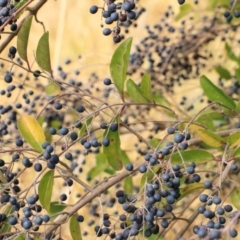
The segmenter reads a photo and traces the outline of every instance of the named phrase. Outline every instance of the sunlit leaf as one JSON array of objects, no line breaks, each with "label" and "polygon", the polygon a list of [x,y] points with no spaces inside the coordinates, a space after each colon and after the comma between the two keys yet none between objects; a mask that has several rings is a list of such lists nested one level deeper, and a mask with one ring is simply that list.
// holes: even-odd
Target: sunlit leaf
[{"label": "sunlit leaf", "polygon": [[231,201],[232,204],[238,209],[240,209],[240,189],[234,189],[231,193],[230,195]]},{"label": "sunlit leaf", "polygon": [[128,65],[130,55],[130,51],[132,42],[132,38],[128,38],[119,45],[115,51],[112,57],[110,65],[110,72],[112,80],[120,94],[123,94],[124,90],[124,85],[126,78],[126,76]]},{"label": "sunlit leaf", "polygon": [[108,167],[108,162],[106,156],[102,153],[98,153],[96,156],[96,166],[90,169],[90,170],[87,175],[92,180],[101,173]]},{"label": "sunlit leaf", "polygon": [[19,235],[19,237],[18,235],[16,239],[15,237],[15,240],[25,240],[26,238],[26,236],[24,235]]},{"label": "sunlit leaf", "polygon": [[[10,232],[12,226],[6,221],[1,225],[0,229],[0,233],[6,233]],[[7,216],[11,215],[14,211],[13,207],[12,205],[8,205],[4,210],[3,213]]]},{"label": "sunlit leaf", "polygon": [[236,147],[234,146],[240,145],[240,132],[237,132],[230,134],[227,139],[227,141],[231,146],[232,147]]},{"label": "sunlit leaf", "polygon": [[17,50],[20,57],[22,59],[27,62],[28,62],[27,52],[27,48],[28,44],[29,34],[31,26],[33,16],[29,16],[24,22],[17,36]]},{"label": "sunlit leaf", "polygon": [[220,76],[222,78],[227,80],[231,79],[231,75],[229,71],[225,68],[221,66],[216,66],[215,69]]},{"label": "sunlit leaf", "polygon": [[125,192],[131,194],[133,191],[134,186],[133,183],[132,176],[128,176],[128,177],[124,179],[123,185],[124,189]]},{"label": "sunlit leaf", "polygon": [[212,147],[219,147],[226,143],[226,142],[223,138],[216,134],[207,130],[203,129],[199,129],[198,132],[198,137],[206,144]]},{"label": "sunlit leaf", "polygon": [[186,4],[180,6],[180,10],[176,17],[175,18],[176,21],[180,20],[180,19],[193,11],[193,7],[189,4],[188,4],[184,3]]},{"label": "sunlit leaf", "polygon": [[160,169],[162,167],[158,165],[151,167],[151,169],[148,169],[148,171],[142,175],[142,177],[140,183],[140,189],[143,189],[146,185],[146,183],[150,183],[156,175],[156,172],[157,174]]},{"label": "sunlit leaf", "polygon": [[51,202],[50,204],[49,213],[50,215],[54,215],[54,214],[62,212],[67,206],[66,204],[59,202]]},{"label": "sunlit leaf", "polygon": [[204,92],[209,99],[214,102],[214,101],[219,102],[228,107],[232,109],[235,109],[236,107],[235,103],[232,98],[228,97],[223,91],[212,83],[207,77],[203,75],[203,76],[200,77],[201,88],[202,87]]},{"label": "sunlit leaf", "polygon": [[18,129],[23,137],[33,148],[39,152],[42,152],[43,150],[41,145],[45,140],[44,132],[37,120],[35,119],[31,116],[25,115],[26,116],[21,116],[18,121],[17,124]]},{"label": "sunlit leaf", "polygon": [[132,79],[129,79],[127,82],[127,91],[130,97],[136,102],[142,103],[146,103],[148,102],[146,98],[143,95],[141,88],[136,84],[135,83]]},{"label": "sunlit leaf", "polygon": [[234,151],[233,156],[235,158],[236,158],[240,157],[240,147],[239,147]]},{"label": "sunlit leaf", "polygon": [[147,99],[148,101],[152,101],[153,99],[152,92],[151,81],[151,77],[149,73],[145,73],[142,78],[141,83],[141,89],[143,97]]},{"label": "sunlit leaf", "polygon": [[199,190],[199,189],[203,189],[204,187],[203,183],[199,183],[200,182],[196,183],[193,183],[179,188],[181,189],[180,192],[181,194],[180,199],[179,197],[177,201],[181,200],[182,199],[188,195]]},{"label": "sunlit leaf", "polygon": [[203,150],[198,149],[195,149],[191,150],[187,150],[173,153],[172,157],[171,158],[171,162],[174,164],[180,164],[183,162],[181,161],[188,162],[193,162],[197,164],[200,163],[204,163],[214,159],[214,156],[208,152]]},{"label": "sunlit leaf", "polygon": [[48,84],[45,89],[45,93],[49,96],[56,96],[60,94],[61,92],[61,87],[57,84],[53,82],[52,82]]},{"label": "sunlit leaf", "polygon": [[53,188],[54,182],[54,170],[49,170],[51,171],[46,172],[40,181],[38,188],[39,200],[43,208],[49,212],[50,210],[51,200]]},{"label": "sunlit leaf", "polygon": [[47,32],[45,32],[40,39],[38,43],[37,49],[36,52],[36,59],[38,64],[40,68],[50,73],[51,73],[52,70],[51,69],[50,51],[49,42],[49,33]]},{"label": "sunlit leaf", "polygon": [[77,220],[77,215],[73,215],[70,219],[69,226],[70,233],[72,238],[72,240],[82,240],[82,238],[80,226],[79,222]]},{"label": "sunlit leaf", "polygon": [[[107,159],[110,166],[114,169],[118,171],[122,169],[122,156],[120,146],[121,144],[119,134],[119,127],[118,130],[114,132],[108,129],[106,129],[103,136],[109,138],[110,142],[110,145],[106,147],[104,145],[103,148],[103,152],[105,155]],[[115,118],[113,122],[118,122],[119,120],[119,116]]]},{"label": "sunlit leaf", "polygon": [[238,63],[239,65],[240,60],[235,54],[232,50],[232,49],[228,43],[226,43],[225,46],[225,48],[227,55],[229,58],[230,59]]}]

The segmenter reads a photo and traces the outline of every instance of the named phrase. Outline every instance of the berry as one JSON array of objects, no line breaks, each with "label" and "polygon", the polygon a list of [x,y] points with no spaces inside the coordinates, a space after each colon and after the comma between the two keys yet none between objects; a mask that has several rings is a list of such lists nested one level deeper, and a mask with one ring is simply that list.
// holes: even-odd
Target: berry
[{"label": "berry", "polygon": [[111,123],[110,125],[110,129],[113,133],[114,132],[118,130],[118,123]]},{"label": "berry", "polygon": [[134,20],[136,17],[136,12],[132,11],[131,11],[127,13],[127,17],[132,20]]},{"label": "berry", "polygon": [[62,127],[58,132],[58,134],[63,136],[68,134],[69,131],[68,128]]},{"label": "berry", "polygon": [[47,215],[43,215],[42,218],[45,223],[47,223],[50,219],[51,218]]},{"label": "berry", "polygon": [[22,227],[27,230],[31,228],[32,226],[32,222],[29,220],[25,220],[27,221],[22,222]]},{"label": "berry", "polygon": [[167,128],[167,133],[170,134],[174,134],[175,133],[175,129],[176,128],[171,127]]},{"label": "berry", "polygon": [[224,209],[226,212],[231,212],[233,209],[234,208],[230,205],[226,205],[225,204]]},{"label": "berry", "polygon": [[183,134],[179,133],[177,133],[176,135],[175,133],[174,140],[176,143],[181,143],[184,139],[185,138]]},{"label": "berry", "polygon": [[233,238],[235,238],[238,234],[237,230],[233,229],[229,231],[230,236]]},{"label": "berry", "polygon": [[94,5],[90,7],[90,13],[93,14],[97,13],[98,9],[98,7]]},{"label": "berry", "polygon": [[110,145],[110,141],[109,138],[105,137],[102,141],[102,143],[104,147],[108,147]]},{"label": "berry", "polygon": [[[111,79],[107,78],[106,77],[103,81],[104,85],[108,86],[112,84],[112,83]],[[111,30],[110,29],[110,31],[111,31]],[[104,35],[105,35],[105,34],[104,33]],[[108,33],[108,35],[109,35],[109,34]]]},{"label": "berry", "polygon": [[35,77],[39,77],[41,74],[42,73],[38,70],[35,70],[33,73],[34,78]]},{"label": "berry", "polygon": [[132,171],[133,169],[133,165],[130,163],[129,163],[125,165],[126,170],[128,171]]},{"label": "berry", "polygon": [[61,194],[60,197],[61,202],[62,201],[66,201],[67,199],[67,195],[65,194]]},{"label": "berry", "polygon": [[12,45],[9,49],[9,53],[13,55],[15,55],[17,51],[17,49],[13,46]]},{"label": "berry", "polygon": [[207,189],[211,189],[212,187],[212,182],[208,180],[207,179],[204,183],[204,188]]},{"label": "berry", "polygon": [[202,194],[199,196],[199,200],[204,203],[207,202],[208,198],[208,195],[204,194]]},{"label": "berry", "polygon": [[84,217],[82,215],[78,215],[77,218],[78,223],[79,222],[83,222],[84,221]]},{"label": "berry", "polygon": [[0,0],[0,7],[6,7],[8,3],[8,0]]},{"label": "berry", "polygon": [[185,3],[185,0],[178,0],[178,3],[181,5]]},{"label": "berry", "polygon": [[8,75],[5,75],[4,80],[6,83],[11,83],[12,81],[12,76],[10,74],[6,74]]},{"label": "berry", "polygon": [[217,205],[221,203],[221,201],[222,201],[220,197],[216,196],[214,196],[213,199],[213,203]]},{"label": "berry", "polygon": [[17,223],[17,218],[13,216],[11,217],[10,217],[8,221],[10,225],[16,225]]},{"label": "berry", "polygon": [[75,109],[80,113],[83,113],[85,111],[85,107],[83,106],[79,106]]},{"label": "berry", "polygon": [[144,164],[140,166],[139,169],[140,174],[141,173],[145,173],[147,170],[147,166]]}]

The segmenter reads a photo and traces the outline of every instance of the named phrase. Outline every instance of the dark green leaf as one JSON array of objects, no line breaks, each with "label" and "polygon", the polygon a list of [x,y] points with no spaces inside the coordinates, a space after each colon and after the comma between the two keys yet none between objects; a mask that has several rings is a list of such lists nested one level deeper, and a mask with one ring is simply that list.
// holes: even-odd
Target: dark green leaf
[{"label": "dark green leaf", "polygon": [[198,132],[198,137],[206,144],[212,147],[219,147],[226,143],[226,142],[223,138],[216,134],[207,130],[203,129],[200,129],[196,132]]},{"label": "dark green leaf", "polygon": [[52,202],[50,203],[49,214],[52,215],[62,212],[67,206],[66,204],[59,202]]},{"label": "dark green leaf", "polygon": [[49,212],[50,210],[51,200],[53,188],[54,182],[54,170],[49,170],[51,171],[46,172],[40,181],[38,188],[39,199],[41,204],[43,208]]},{"label": "dark green leaf", "polygon": [[229,71],[225,68],[221,66],[216,66],[215,69],[220,76],[222,78],[227,80],[231,79],[231,75]]},{"label": "dark green leaf", "polygon": [[82,240],[82,238],[80,226],[79,222],[77,220],[77,215],[73,215],[70,220],[69,227],[72,239],[73,240]]},{"label": "dark green leaf", "polygon": [[133,191],[134,186],[133,183],[132,176],[128,176],[128,177],[124,179],[124,185],[123,183],[124,189],[124,190],[127,194],[131,194]]},{"label": "dark green leaf", "polygon": [[225,49],[228,57],[232,60],[238,63],[239,65],[239,60],[240,60],[235,54],[232,50],[232,49],[228,43],[225,44]]},{"label": "dark green leaf", "polygon": [[[114,132],[108,129],[106,129],[103,136],[109,138],[110,141],[110,145],[106,147],[104,145],[103,148],[103,152],[105,155],[107,159],[110,166],[114,169],[118,171],[122,169],[122,155],[120,147],[121,144],[119,134],[119,127],[118,130]],[[119,120],[119,116],[112,121],[113,122],[118,122]]]},{"label": "dark green leaf", "polygon": [[203,189],[204,187],[203,183],[194,183],[190,184],[180,188],[182,190],[180,191],[181,195],[179,199],[178,197],[178,201],[182,199],[188,195],[199,190],[199,189]]},{"label": "dark green leaf", "polygon": [[231,203],[238,209],[240,209],[240,189],[234,189],[231,193],[230,197],[231,199]]},{"label": "dark green leaf", "polygon": [[123,94],[124,90],[124,84],[126,79],[126,75],[128,66],[129,59],[131,46],[132,42],[132,38],[128,38],[119,45],[115,51],[112,57],[110,65],[110,72],[112,80],[120,94]]},{"label": "dark green leaf", "polygon": [[26,116],[21,116],[18,121],[17,124],[18,129],[23,137],[33,148],[39,152],[42,152],[43,150],[41,144],[45,141],[45,137],[44,132],[37,120],[35,119],[31,116],[25,115]]},{"label": "dark green leaf", "polygon": [[145,73],[142,78],[141,83],[141,87],[142,95],[149,101],[153,101],[152,91],[151,84],[151,77],[149,73]]},{"label": "dark green leaf", "polygon": [[36,59],[38,64],[40,68],[50,73],[52,72],[51,67],[50,51],[49,42],[49,33],[47,32],[43,34],[38,43],[36,54]]},{"label": "dark green leaf", "polygon": [[[175,152],[172,156],[171,161],[173,164],[182,164],[182,158],[184,162],[193,162],[197,164],[200,163],[204,163],[214,159],[214,156],[208,152],[203,150],[197,150],[193,149],[195,150],[180,151],[179,155],[179,152]],[[181,157],[180,155],[181,154]]]},{"label": "dark green leaf", "polygon": [[27,51],[28,42],[30,29],[32,21],[32,17],[34,16],[29,16],[24,22],[17,36],[17,50],[19,55],[24,61],[28,62]]},{"label": "dark green leaf", "polygon": [[90,169],[90,170],[87,175],[88,176],[89,176],[91,180],[92,180],[101,173],[108,167],[108,162],[105,155],[102,153],[98,153],[96,156],[96,166]]},{"label": "dark green leaf", "polygon": [[236,108],[236,112],[240,113],[240,102],[237,102]]},{"label": "dark green leaf", "polygon": [[130,78],[127,82],[127,91],[130,97],[136,102],[142,103],[146,103],[148,102],[146,98],[143,95],[141,88],[135,84],[135,82],[131,79]]},{"label": "dark green leaf", "polygon": [[189,4],[188,4],[184,3],[186,4],[180,6],[180,10],[176,17],[175,18],[176,22],[177,21],[180,19],[193,11],[193,7]]},{"label": "dark green leaf", "polygon": [[132,162],[131,161],[129,157],[128,156],[125,151],[121,150],[122,162],[123,164],[127,164]]},{"label": "dark green leaf", "polygon": [[204,92],[209,99],[214,102],[214,101],[219,102],[228,107],[232,109],[235,109],[236,107],[236,105],[232,98],[228,97],[225,93],[211,82],[207,77],[203,75],[203,76],[200,77],[201,88],[202,87]]}]

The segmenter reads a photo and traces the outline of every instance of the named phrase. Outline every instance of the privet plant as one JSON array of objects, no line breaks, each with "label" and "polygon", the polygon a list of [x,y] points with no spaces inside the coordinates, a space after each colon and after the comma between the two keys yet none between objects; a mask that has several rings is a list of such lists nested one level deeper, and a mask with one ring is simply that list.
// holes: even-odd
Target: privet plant
[{"label": "privet plant", "polygon": [[[64,70],[71,64],[71,59],[54,71],[51,63],[49,33],[45,30],[39,39],[35,55],[36,64],[31,64],[27,50],[32,21],[38,21],[36,15],[47,0],[33,1],[0,0],[0,31],[8,36],[0,44],[0,51],[8,48],[9,56],[1,56],[1,75],[5,85],[1,86],[0,125],[1,146],[0,151],[0,239],[64,239],[63,235],[69,230],[69,239],[163,239],[238,239],[238,224],[240,216],[239,166],[240,146],[239,116],[240,112],[239,90],[240,86],[240,57],[232,46],[239,46],[237,31],[239,27],[240,5],[237,1],[209,1],[206,15],[194,18],[191,14],[198,8],[198,1],[186,3],[182,0],[175,1],[182,6],[177,15],[170,6],[161,20],[153,26],[146,26],[147,34],[133,50],[133,38],[124,36],[123,31],[127,34],[132,26],[137,27],[137,20],[146,9],[137,10],[141,2],[106,0],[102,6],[89,6],[90,14],[100,14],[106,25],[112,24],[113,28],[103,27],[103,35],[111,35],[116,46],[109,64],[109,77],[92,75],[88,80],[77,80],[81,74],[79,69],[70,73]],[[183,90],[188,79],[195,79],[200,83],[201,93],[197,98]],[[172,101],[175,85],[183,89],[182,102]],[[218,41],[224,46],[220,53],[211,49]],[[214,71],[218,74],[218,81],[211,81],[207,74]],[[74,188],[81,190],[68,203]],[[16,46],[7,46],[14,37],[18,38]],[[86,230],[87,224],[92,231]]]}]

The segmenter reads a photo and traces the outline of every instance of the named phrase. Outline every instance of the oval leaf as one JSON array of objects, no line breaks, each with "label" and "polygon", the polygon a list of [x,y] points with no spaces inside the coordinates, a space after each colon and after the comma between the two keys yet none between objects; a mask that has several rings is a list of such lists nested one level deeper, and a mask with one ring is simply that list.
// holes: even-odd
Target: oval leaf
[{"label": "oval leaf", "polygon": [[208,98],[212,101],[214,101],[219,102],[228,107],[232,109],[235,109],[236,107],[235,102],[231,99],[233,98],[228,97],[224,92],[212,83],[207,77],[203,75],[203,76],[200,77],[201,88],[202,87],[204,92]]},{"label": "oval leaf", "polygon": [[130,97],[136,102],[142,103],[146,103],[148,102],[146,98],[143,95],[141,88],[135,84],[136,83],[132,80],[130,78],[127,82],[127,91]]},{"label": "oval leaf", "polygon": [[18,129],[23,137],[36,151],[41,152],[43,151],[41,144],[42,146],[42,144],[45,140],[44,132],[37,120],[30,116],[26,115],[21,117],[20,118],[17,123],[17,125]]},{"label": "oval leaf", "polygon": [[58,202],[52,202],[50,203],[49,214],[52,215],[62,212],[67,206],[66,204]]},{"label": "oval leaf", "polygon": [[112,80],[120,94],[122,95],[124,91],[124,83],[126,79],[126,76],[128,65],[130,55],[130,51],[132,42],[132,38],[128,38],[119,45],[115,51],[112,57],[110,65],[110,72]]},{"label": "oval leaf", "polygon": [[129,194],[131,194],[133,191],[134,186],[133,183],[132,176],[128,176],[128,177],[124,179],[123,187],[125,192]]},{"label": "oval leaf", "polygon": [[36,59],[38,64],[40,68],[50,73],[51,73],[51,65],[50,56],[49,39],[49,33],[47,32],[43,34],[38,43],[36,54]]},{"label": "oval leaf", "polygon": [[238,147],[234,152],[233,157],[236,158],[240,157],[240,147]]},{"label": "oval leaf", "polygon": [[152,93],[151,82],[151,77],[149,73],[145,73],[142,78],[141,82],[141,86],[142,94],[147,100],[152,101],[153,99]]},{"label": "oval leaf", "polygon": [[193,162],[197,164],[198,163],[204,163],[210,160],[213,160],[214,158],[214,156],[208,152],[207,151],[194,149],[195,150],[180,151],[180,155],[179,152],[175,152],[172,156],[171,161],[173,164],[181,164],[183,158],[184,162]]},{"label": "oval leaf", "polygon": [[60,94],[61,92],[61,87],[57,84],[53,82],[52,82],[48,84],[45,89],[45,93],[49,96],[55,96]]},{"label": "oval leaf", "polygon": [[189,13],[193,11],[193,7],[189,4],[185,4],[181,6],[180,5],[180,10],[176,17],[175,18],[176,22],[177,21],[188,14]]},{"label": "oval leaf", "polygon": [[230,59],[238,63],[239,63],[239,59],[240,60],[235,54],[232,50],[232,49],[228,43],[226,43],[225,46],[225,48],[227,55],[229,58]]},{"label": "oval leaf", "polygon": [[207,130],[203,129],[198,129],[198,135],[201,140],[208,145],[212,147],[218,147],[222,146],[225,142],[225,140],[223,138],[216,134]]},{"label": "oval leaf", "polygon": [[229,136],[227,139],[227,142],[232,146],[230,147],[234,147],[240,144],[240,132],[236,132],[234,133],[233,133],[230,135]]},{"label": "oval leaf", "polygon": [[42,178],[39,184],[38,189],[39,199],[41,204],[43,208],[49,212],[50,212],[50,206],[52,193],[54,182],[54,170],[49,170],[51,171],[46,172],[44,176]]},{"label": "oval leaf", "polygon": [[229,71],[225,68],[221,66],[216,66],[215,68],[216,72],[220,75],[220,77],[227,80],[231,79],[231,75]]},{"label": "oval leaf", "polygon": [[238,209],[240,209],[240,190],[238,189],[236,189],[232,191],[230,196],[232,204]]},{"label": "oval leaf", "polygon": [[70,220],[69,227],[71,235],[73,240],[82,240],[82,238],[80,226],[79,222],[77,220],[77,216],[75,215],[73,215]]},{"label": "oval leaf", "polygon": [[[117,171],[122,169],[122,156],[120,147],[121,141],[120,143],[119,131],[119,127],[118,130],[114,132],[108,129],[105,130],[104,135],[105,137],[109,138],[110,142],[110,145],[106,147],[104,145],[103,148],[103,152],[105,155],[108,161],[108,162],[113,169],[117,170]],[[119,117],[118,117],[114,120],[117,120],[118,122]]]},{"label": "oval leaf", "polygon": [[33,16],[31,16],[27,18],[23,24],[17,36],[17,50],[19,55],[24,61],[28,62],[27,54],[27,50],[29,35],[31,25]]}]

